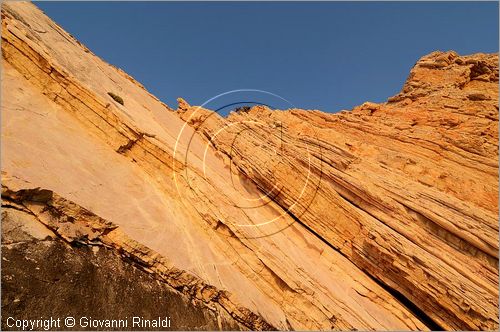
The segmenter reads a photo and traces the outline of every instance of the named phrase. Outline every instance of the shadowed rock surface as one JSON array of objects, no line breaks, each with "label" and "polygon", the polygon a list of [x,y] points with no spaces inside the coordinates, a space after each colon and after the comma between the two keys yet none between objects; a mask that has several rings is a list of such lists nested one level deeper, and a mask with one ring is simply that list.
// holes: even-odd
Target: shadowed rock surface
[{"label": "shadowed rock surface", "polygon": [[[30,214],[9,205],[5,201],[2,213],[2,330],[11,330],[6,321],[9,316],[18,319],[37,319],[41,317],[75,317],[78,330],[95,330],[99,327],[86,325],[90,319],[99,320],[126,320],[128,329],[145,330],[139,326],[134,327],[132,317],[142,317],[150,320],[168,317],[171,323],[168,328],[146,328],[150,330],[219,330],[238,330],[242,328],[228,315],[215,310],[207,310],[202,306],[193,304],[189,298],[167,286],[152,275],[140,269],[141,265],[129,259],[122,259],[118,253],[111,249],[101,246],[88,246],[75,243],[71,246],[60,239],[52,232],[43,226]],[[67,330],[62,322],[58,330]],[[124,330],[123,326],[117,326],[112,330]]]},{"label": "shadowed rock surface", "polygon": [[[2,296],[3,315],[37,316],[45,309],[39,282],[25,292],[16,290],[26,278],[38,275],[52,280],[62,273],[53,295],[59,309],[89,315],[122,292],[146,292],[141,313],[156,315],[157,309],[179,315],[176,328],[190,328],[418,330],[433,329],[498,330],[498,54],[459,55],[453,52],[435,52],[417,61],[400,93],[382,104],[368,103],[333,115],[315,110],[272,110],[259,105],[224,117],[180,99],[177,111],[163,104],[128,75],[98,58],[30,3],[2,3],[2,204],[5,208],[3,236],[10,240],[29,238],[26,243],[3,244]],[[63,257],[74,268],[67,270],[55,262],[39,271],[22,270],[47,256]],[[103,280],[93,298],[69,303],[68,298]],[[31,224],[29,232],[12,234],[16,224]],[[51,232],[54,240],[30,239],[38,232]],[[122,314],[136,310],[134,304],[126,301]],[[123,282],[129,278],[135,286],[125,289]],[[76,285],[63,278],[69,273],[70,279],[83,281]],[[18,277],[6,280],[6,271]],[[87,267],[82,275],[75,274],[83,266]],[[121,97],[122,103],[108,93]]]}]

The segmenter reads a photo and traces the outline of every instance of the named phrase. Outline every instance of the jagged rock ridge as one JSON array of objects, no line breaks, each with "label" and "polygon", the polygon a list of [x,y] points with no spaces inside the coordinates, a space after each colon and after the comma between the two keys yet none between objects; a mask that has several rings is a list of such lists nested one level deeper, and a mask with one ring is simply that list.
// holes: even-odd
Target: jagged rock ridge
[{"label": "jagged rock ridge", "polygon": [[[2,3],[2,197],[6,213],[33,219],[66,243],[104,247],[119,256],[125,256],[187,302],[192,301],[205,318],[200,325],[225,328],[276,329],[498,329],[498,54],[460,56],[453,52],[434,52],[417,62],[401,92],[382,104],[366,103],[350,111],[332,114],[294,109],[279,111],[260,106],[222,118],[213,112],[181,102],[176,112],[160,102],[131,77],[99,59],[30,3]],[[124,99],[123,105],[109,96],[110,92]]]}]

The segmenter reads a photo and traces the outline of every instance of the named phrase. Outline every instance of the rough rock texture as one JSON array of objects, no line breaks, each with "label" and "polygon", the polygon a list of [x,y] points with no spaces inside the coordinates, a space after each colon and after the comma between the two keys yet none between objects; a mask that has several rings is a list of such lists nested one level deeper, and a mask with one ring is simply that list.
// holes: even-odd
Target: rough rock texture
[{"label": "rough rock texture", "polygon": [[[200,323],[176,326],[263,329],[379,329],[383,330],[464,329],[498,329],[498,54],[458,55],[452,52],[435,52],[421,59],[413,68],[402,92],[382,104],[366,103],[350,111],[334,114],[294,109],[279,111],[260,106],[234,112],[227,118],[180,100],[177,112],[160,102],[131,77],[99,59],[30,3],[2,3],[2,199],[7,211],[53,232],[61,241],[84,246],[61,253],[95,264],[96,259],[86,247],[103,247],[110,265],[119,263],[112,257],[126,257],[123,270],[131,259],[146,275],[159,281],[158,291],[171,291],[179,301],[164,302],[165,310],[188,299]],[[21,260],[29,251],[6,253]],[[121,97],[125,103],[117,103],[108,93]],[[1,296],[14,297],[13,290]],[[110,284],[108,294],[117,289]],[[151,300],[155,307],[163,303]]]},{"label": "rough rock texture", "polygon": [[[237,330],[244,328],[237,323],[219,307],[215,310],[206,310],[203,305],[192,303],[190,297],[173,290],[160,279],[145,271],[143,262],[136,262],[132,265],[119,257],[131,258],[123,253],[119,253],[95,240],[90,242],[71,241],[72,247],[68,245],[55,234],[41,224],[39,220],[27,209],[4,196],[4,204],[2,214],[2,257],[3,261],[2,278],[2,311],[8,315],[2,315],[2,330],[9,330],[6,320],[9,316],[19,319],[74,317],[83,317],[101,320],[127,320],[127,327],[133,328],[132,317],[142,317],[148,320],[169,317],[171,325],[168,329],[189,330],[211,330],[224,329]],[[85,326],[84,330],[96,330],[95,326]],[[61,323],[59,330],[67,328]],[[114,330],[124,330],[118,326]]]}]

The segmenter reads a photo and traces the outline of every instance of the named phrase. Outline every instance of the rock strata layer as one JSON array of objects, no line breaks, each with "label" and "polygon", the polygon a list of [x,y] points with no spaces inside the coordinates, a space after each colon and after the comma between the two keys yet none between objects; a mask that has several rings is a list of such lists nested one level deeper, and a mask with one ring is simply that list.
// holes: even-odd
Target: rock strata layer
[{"label": "rock strata layer", "polygon": [[[351,110],[333,114],[312,110],[272,110],[264,106],[242,108],[225,118],[180,99],[177,111],[163,104],[126,73],[102,61],[30,3],[2,3],[2,220],[4,268],[24,281],[29,274],[21,268],[32,257],[38,260],[52,252],[72,263],[70,267],[86,266],[95,272],[82,275],[82,288],[104,278],[110,268],[121,270],[114,280],[96,286],[98,294],[132,294],[123,289],[124,277],[135,280],[137,289],[150,286],[144,314],[153,314],[159,306],[179,317],[189,310],[193,319],[177,320],[176,329],[346,329],[413,330],[439,329],[498,330],[498,54],[459,55],[453,52],[435,52],[416,62],[401,92],[382,104],[366,103]],[[16,298],[16,285],[2,273],[2,303],[8,312],[26,317],[43,305],[38,288],[22,295],[21,306],[11,301]],[[54,299],[62,309],[67,306],[69,284],[62,283]],[[76,302],[71,312],[86,311],[100,302]],[[55,279],[62,269],[56,265],[52,271],[42,270],[44,275]],[[48,244],[36,234],[51,234]],[[12,235],[16,226],[30,228]],[[165,300],[153,298],[153,293],[165,294]]]}]

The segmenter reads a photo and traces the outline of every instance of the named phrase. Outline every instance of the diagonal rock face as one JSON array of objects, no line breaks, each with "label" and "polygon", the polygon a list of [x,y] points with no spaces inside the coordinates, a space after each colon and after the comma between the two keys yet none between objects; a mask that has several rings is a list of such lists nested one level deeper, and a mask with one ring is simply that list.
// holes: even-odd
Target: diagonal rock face
[{"label": "diagonal rock face", "polygon": [[[274,200],[307,227],[364,271],[415,304],[440,326],[449,329],[489,329],[497,327],[498,263],[498,172],[498,55],[480,55],[461,57],[452,52],[436,52],[420,60],[412,70],[403,91],[385,104],[366,103],[345,114],[326,114],[316,111],[293,110],[272,111],[263,107],[255,107],[247,112],[234,113],[226,120],[208,120],[198,129],[213,138],[220,127],[235,124],[212,140],[212,144],[227,155],[241,172],[248,175],[266,192],[276,185],[283,189]],[[298,205],[294,205],[307,179],[314,184],[307,188]],[[181,116],[187,119],[198,111],[194,107],[192,112]],[[282,123],[285,129],[277,129],[275,123]],[[274,151],[281,151],[277,158],[273,156]],[[256,126],[252,121],[265,122]],[[286,138],[268,139],[282,135]]]},{"label": "diagonal rock face", "polygon": [[[158,260],[153,264],[149,261],[136,260],[141,257],[129,249],[115,251],[116,240],[106,242],[109,237],[118,235],[112,225],[92,223],[93,229],[82,223],[76,227],[66,222],[68,208],[80,214],[83,210],[75,205],[59,198],[48,190],[36,190],[27,191],[35,194],[48,193],[55,198],[54,203],[37,200],[36,204],[42,204],[48,212],[42,212],[37,208],[33,209],[33,201],[25,200],[20,204],[16,202],[18,192],[4,192],[2,219],[2,256],[4,263],[2,285],[2,310],[9,315],[2,315],[2,328],[10,331],[8,317],[19,319],[33,319],[36,312],[36,317],[81,317],[83,312],[88,319],[83,321],[82,330],[95,330],[98,326],[89,325],[90,318],[102,320],[111,319],[126,321],[125,317],[141,317],[151,320],[161,317],[169,317],[169,324],[164,324],[162,329],[195,330],[215,330],[219,329],[238,330],[243,328],[217,303],[212,302],[210,311],[204,304],[204,300],[215,299],[211,295],[225,296],[208,287],[203,288],[197,283],[190,289],[200,291],[197,301],[193,303],[190,297],[174,289],[182,289],[190,279],[163,265],[164,261]],[[57,226],[67,231],[61,233],[71,243],[71,247],[43,224],[47,217],[51,218],[50,227],[55,230]],[[148,272],[148,269],[163,269],[163,278]],[[116,330],[123,330],[127,327],[132,327],[132,321],[117,326]],[[168,280],[168,275],[176,276],[173,285]],[[98,221],[90,212],[86,216]],[[75,236],[77,231],[88,236]],[[69,228],[74,232],[68,237]],[[61,324],[57,330],[65,330]],[[63,205],[65,212],[59,210]]]},{"label": "diagonal rock face", "polygon": [[[382,104],[366,103],[348,112],[329,114],[313,110],[271,110],[261,105],[224,117],[181,100],[177,111],[167,107],[123,71],[103,62],[30,3],[2,3],[2,206],[64,241],[86,247],[105,246],[112,255],[134,261],[142,273],[159,281],[164,290],[195,304],[200,324],[176,326],[233,329],[378,329],[405,330],[450,329],[483,330],[498,328],[498,54],[460,56],[453,52],[434,52],[417,62],[401,92]],[[164,302],[165,308],[175,310],[171,300]],[[111,97],[109,93],[122,97],[123,105]],[[83,304],[78,309],[84,314],[89,304]],[[85,257],[85,251],[77,251],[75,257]]]}]

